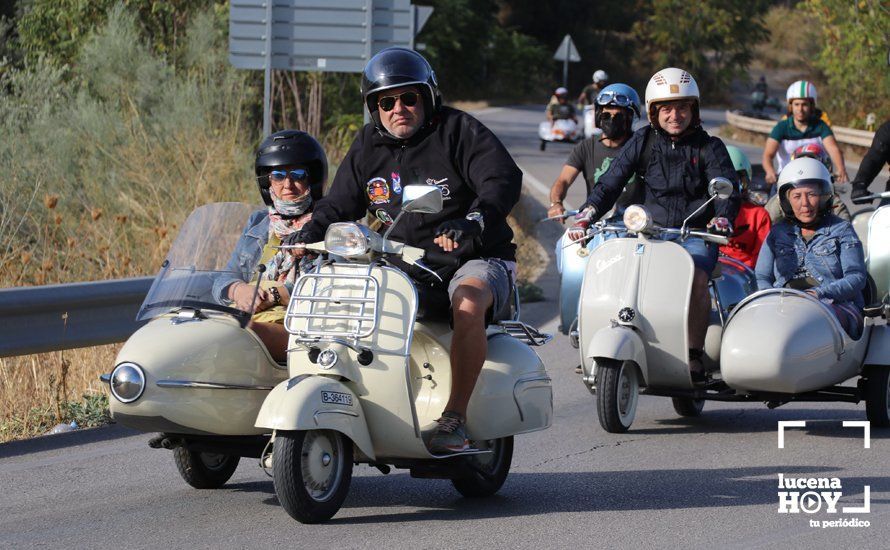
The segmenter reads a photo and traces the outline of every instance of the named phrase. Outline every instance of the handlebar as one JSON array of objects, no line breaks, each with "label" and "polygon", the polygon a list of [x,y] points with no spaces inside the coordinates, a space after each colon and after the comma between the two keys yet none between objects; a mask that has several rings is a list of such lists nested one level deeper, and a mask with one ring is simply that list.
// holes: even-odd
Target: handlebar
[{"label": "handlebar", "polygon": [[429,263],[442,266],[457,267],[460,262],[460,257],[456,254],[443,252],[436,250],[427,250],[424,254],[424,260],[427,260]]},{"label": "handlebar", "polygon": [[857,204],[865,204],[877,199],[885,199],[890,198],[890,191],[886,191],[884,192],[871,194],[856,198],[851,200],[852,203]]}]

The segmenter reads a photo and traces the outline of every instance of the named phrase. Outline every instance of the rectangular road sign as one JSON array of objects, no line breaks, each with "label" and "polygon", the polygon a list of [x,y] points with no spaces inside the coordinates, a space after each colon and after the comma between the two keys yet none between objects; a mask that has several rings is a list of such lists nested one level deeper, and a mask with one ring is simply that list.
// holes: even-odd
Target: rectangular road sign
[{"label": "rectangular road sign", "polygon": [[[433,8],[412,6],[409,0],[231,0],[230,9],[229,58],[233,66],[244,69],[265,69],[267,57],[273,69],[302,71],[360,72],[369,58],[382,49],[393,46],[413,47],[415,36],[431,13]],[[271,51],[267,51],[267,36],[271,36]]]}]

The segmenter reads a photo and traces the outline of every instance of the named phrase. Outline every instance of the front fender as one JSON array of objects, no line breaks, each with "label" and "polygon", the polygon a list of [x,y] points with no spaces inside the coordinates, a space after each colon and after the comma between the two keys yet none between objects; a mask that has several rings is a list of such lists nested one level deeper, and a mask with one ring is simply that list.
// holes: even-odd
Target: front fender
[{"label": "front fender", "polygon": [[338,431],[349,437],[360,450],[372,460],[376,459],[361,404],[355,394],[343,383],[329,377],[303,374],[279,383],[267,396],[258,414],[255,425],[260,428],[276,430],[311,430],[326,429]]},{"label": "front fender", "polygon": [[592,359],[603,358],[634,362],[638,365],[644,381],[648,383],[649,377],[644,344],[642,338],[629,326],[617,325],[600,329],[595,332],[587,348],[587,357]]}]

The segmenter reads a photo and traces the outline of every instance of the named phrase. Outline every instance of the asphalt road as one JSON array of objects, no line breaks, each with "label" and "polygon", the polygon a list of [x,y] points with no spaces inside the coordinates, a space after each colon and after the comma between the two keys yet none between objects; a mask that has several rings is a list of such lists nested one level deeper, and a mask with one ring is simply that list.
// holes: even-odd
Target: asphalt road
[{"label": "asphalt road", "polygon": [[[617,548],[681,547],[686,548],[809,548],[841,545],[858,548],[887,547],[890,481],[887,476],[888,433],[872,432],[870,449],[863,448],[862,430],[841,427],[844,420],[865,420],[863,405],[821,404],[788,405],[772,411],[761,405],[707,403],[702,418],[680,419],[666,398],[642,397],[633,428],[623,436],[605,433],[598,424],[594,399],[572,369],[579,361],[567,338],[558,334],[552,342],[538,350],[553,378],[555,417],[552,429],[517,437],[512,471],[503,489],[493,498],[477,501],[462,499],[447,481],[413,479],[399,470],[385,476],[370,467],[357,466],[350,493],[341,511],[326,525],[306,526],[294,522],[278,505],[271,481],[253,461],[245,459],[226,488],[196,491],[180,480],[169,451],[149,449],[146,436],[116,426],[0,446],[0,547],[168,547],[225,548],[275,546],[342,548],[568,547]],[[478,115],[500,136],[526,174],[525,191],[543,217],[546,192],[570,150],[559,143],[540,153],[535,133],[541,108],[495,108]],[[795,478],[837,478],[842,487],[837,512],[778,514],[778,474]],[[524,306],[522,319],[556,334],[557,280],[553,259],[539,282],[547,301]],[[786,432],[785,449],[777,449],[777,424],[781,420],[807,420],[807,427]],[[562,229],[553,221],[538,226],[538,239],[549,251]],[[847,519],[870,523],[869,527],[822,527],[822,521]],[[865,485],[871,489],[869,513],[842,513],[841,507],[863,506]],[[582,183],[570,190],[569,201],[580,205]]]}]

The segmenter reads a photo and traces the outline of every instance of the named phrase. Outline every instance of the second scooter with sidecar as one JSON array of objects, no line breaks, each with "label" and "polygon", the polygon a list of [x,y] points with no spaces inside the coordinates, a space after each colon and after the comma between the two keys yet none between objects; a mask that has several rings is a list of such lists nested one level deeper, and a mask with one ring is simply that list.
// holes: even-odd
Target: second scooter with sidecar
[{"label": "second scooter with sidecar", "polygon": [[[324,242],[308,246],[323,254],[316,271],[302,276],[295,287],[284,324],[290,333],[288,377],[268,395],[256,421],[257,428],[273,432],[272,452],[263,459],[273,469],[275,490],[284,509],[294,518],[307,524],[327,520],[338,511],[349,489],[353,463],[367,463],[387,474],[392,467],[408,469],[414,477],[449,478],[459,493],[472,497],[493,495],[508,476],[513,450],[513,435],[549,428],[552,421],[552,394],[550,378],[532,346],[546,343],[550,338],[518,320],[518,299],[514,300],[513,311],[488,327],[488,354],[469,403],[466,428],[475,448],[459,454],[435,455],[427,447],[428,438],[449,397],[451,386],[449,308],[447,294],[420,298],[415,284],[398,265],[402,263],[428,269],[425,251],[383,237],[356,223],[337,223],[328,228]],[[442,210],[442,193],[434,186],[410,185],[403,188],[402,211],[388,231],[398,224],[403,213],[433,213]]]},{"label": "second scooter with sidecar", "polygon": [[[591,253],[582,285],[579,319],[580,346],[585,384],[596,393],[598,417],[603,428],[612,433],[626,432],[633,422],[640,394],[671,397],[677,414],[698,417],[706,400],[766,402],[771,408],[795,401],[866,401],[867,418],[877,426],[890,426],[890,329],[875,318],[887,318],[890,308],[886,303],[867,309],[862,336],[855,340],[845,333],[829,307],[806,293],[789,289],[772,289],[755,292],[730,309],[720,302],[720,293],[715,293],[702,360],[712,374],[705,386],[694,384],[689,372],[688,315],[694,267],[690,256],[677,244],[663,239],[664,235],[696,236],[723,245],[725,238],[690,230],[684,225],[678,229],[657,227],[644,207],[630,206],[624,215],[625,228],[637,237],[608,240]],[[709,187],[712,198],[729,196],[732,184],[718,177]],[[594,234],[611,228],[598,224],[588,232]],[[857,386],[843,386],[844,381],[859,376]]]}]

